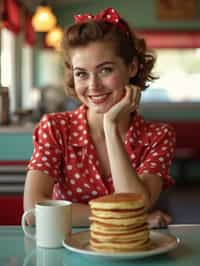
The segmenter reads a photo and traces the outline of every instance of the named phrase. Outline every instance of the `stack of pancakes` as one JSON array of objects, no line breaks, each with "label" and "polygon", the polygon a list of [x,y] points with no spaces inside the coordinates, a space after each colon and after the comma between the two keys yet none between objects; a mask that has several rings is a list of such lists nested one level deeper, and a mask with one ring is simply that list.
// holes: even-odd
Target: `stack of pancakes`
[{"label": "stack of pancakes", "polygon": [[143,196],[141,195],[130,193],[117,193],[91,200],[89,203],[91,210],[91,214],[90,221],[91,219],[90,234],[90,246],[92,250],[103,252],[124,252],[129,251],[144,250],[148,248],[149,244],[149,232],[147,224],[147,214],[145,213]]}]

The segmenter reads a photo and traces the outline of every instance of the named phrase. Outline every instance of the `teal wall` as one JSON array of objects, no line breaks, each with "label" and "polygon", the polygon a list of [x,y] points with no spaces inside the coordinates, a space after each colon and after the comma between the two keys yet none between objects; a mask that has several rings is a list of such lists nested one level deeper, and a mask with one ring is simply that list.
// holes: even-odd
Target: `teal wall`
[{"label": "teal wall", "polygon": [[0,133],[0,161],[13,160],[29,160],[31,156],[33,148],[32,143],[32,134],[30,133],[18,133],[12,132],[14,133]]},{"label": "teal wall", "polygon": [[59,24],[64,27],[69,24],[73,23],[73,15],[80,13],[97,13],[104,8],[111,7],[117,9],[123,18],[124,18],[134,27],[138,29],[159,29],[166,30],[170,29],[181,30],[190,30],[188,29],[196,30],[200,30],[200,0],[198,0],[198,9],[197,7],[198,18],[192,20],[180,21],[160,21],[156,16],[156,0],[103,0],[88,0],[81,4],[66,5],[66,7],[58,8],[53,10],[57,16]]}]

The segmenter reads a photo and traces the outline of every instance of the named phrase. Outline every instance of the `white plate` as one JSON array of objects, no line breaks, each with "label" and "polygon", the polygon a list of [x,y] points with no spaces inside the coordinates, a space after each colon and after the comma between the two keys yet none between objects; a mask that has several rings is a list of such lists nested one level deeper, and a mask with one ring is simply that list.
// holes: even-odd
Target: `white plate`
[{"label": "white plate", "polygon": [[88,255],[98,256],[110,258],[131,259],[135,259],[147,257],[168,252],[176,248],[178,245],[180,241],[179,239],[172,235],[166,234],[152,230],[151,232],[150,230],[150,242],[151,240],[150,248],[146,251],[123,252],[117,252],[113,253],[109,252],[100,252],[92,251],[89,246],[89,242],[90,232],[88,231],[84,231],[76,233],[74,233],[67,239],[63,241],[63,246],[67,249],[74,252],[83,254]]}]

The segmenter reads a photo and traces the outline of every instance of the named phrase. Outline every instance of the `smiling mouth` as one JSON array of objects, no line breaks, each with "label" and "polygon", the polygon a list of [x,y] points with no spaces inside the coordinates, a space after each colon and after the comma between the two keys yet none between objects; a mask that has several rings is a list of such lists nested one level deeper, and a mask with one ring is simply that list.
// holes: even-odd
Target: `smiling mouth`
[{"label": "smiling mouth", "polygon": [[98,95],[94,96],[96,95],[92,96],[88,96],[91,102],[95,104],[100,104],[104,103],[107,99],[109,97],[110,93],[108,94]]}]

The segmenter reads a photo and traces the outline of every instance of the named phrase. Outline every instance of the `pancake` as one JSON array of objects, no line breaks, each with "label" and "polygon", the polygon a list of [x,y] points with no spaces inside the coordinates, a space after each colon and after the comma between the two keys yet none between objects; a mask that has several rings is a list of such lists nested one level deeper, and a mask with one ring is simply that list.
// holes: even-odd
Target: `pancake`
[{"label": "pancake", "polygon": [[136,217],[118,218],[120,219],[114,218],[103,218],[95,216],[91,216],[89,219],[92,221],[100,222],[100,223],[112,225],[125,225],[123,226],[129,225],[133,225],[131,224],[138,225],[143,224],[147,220],[147,216],[148,215],[144,214]]},{"label": "pancake", "polygon": [[148,229],[148,225],[146,224],[141,225],[132,227],[122,226],[111,226],[103,225],[99,223],[95,222],[92,222],[90,226],[90,231],[93,232],[98,232],[106,235],[106,234],[110,235],[112,232],[112,234],[116,234],[121,235],[119,234],[124,234],[131,233],[129,234],[135,233],[139,231],[149,230]]},{"label": "pancake", "polygon": [[129,193],[117,193],[97,198],[90,201],[89,204],[92,209],[115,210],[117,209],[133,210],[141,208],[144,208],[144,201],[143,196],[139,194]]},{"label": "pancake", "polygon": [[144,200],[142,195],[135,194],[131,193],[117,193],[91,200],[89,203],[91,210],[91,216],[88,218],[91,220],[90,231],[90,246],[92,250],[103,252],[128,252],[136,250],[144,250],[148,248],[149,244],[149,232],[147,224],[147,215],[145,211]]},{"label": "pancake", "polygon": [[135,241],[123,243],[117,242],[113,243],[115,242],[98,242],[98,241],[91,238],[90,239],[90,245],[92,250],[103,252],[129,252],[142,250],[143,251],[147,249],[150,245],[150,243],[149,239]]},{"label": "pancake", "polygon": [[142,215],[144,212],[144,208],[138,208],[140,209],[130,210],[110,210],[112,211],[105,209],[107,210],[101,209],[92,209],[91,211],[92,215],[97,216],[103,218],[119,218],[130,217],[134,217],[140,215]]},{"label": "pancake", "polygon": [[130,233],[119,234],[115,234],[109,233],[111,234],[105,234],[97,232],[91,231],[91,238],[101,241],[106,242],[106,241],[110,241],[114,242],[116,241],[121,242],[125,242],[129,241],[147,239],[149,236],[149,231],[147,230],[145,231],[141,231]]}]

